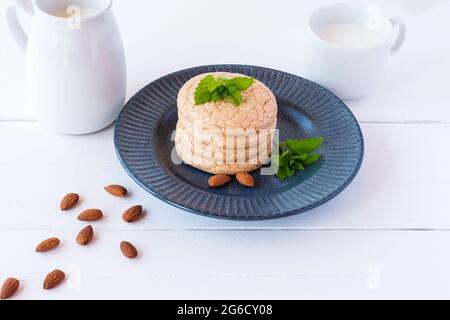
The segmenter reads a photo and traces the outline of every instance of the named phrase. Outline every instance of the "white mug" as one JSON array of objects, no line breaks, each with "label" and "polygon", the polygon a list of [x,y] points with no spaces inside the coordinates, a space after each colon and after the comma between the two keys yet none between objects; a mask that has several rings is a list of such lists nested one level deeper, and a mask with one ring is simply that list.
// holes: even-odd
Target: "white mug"
[{"label": "white mug", "polygon": [[[372,93],[379,85],[386,73],[389,57],[398,51],[403,44],[406,34],[406,27],[402,19],[398,18],[389,19],[382,15],[378,7],[371,5],[344,3],[325,5],[313,12],[309,17],[308,26],[307,43],[304,64],[304,76],[325,87],[343,99],[357,99],[365,97]],[[330,42],[318,33],[325,27],[337,24],[358,25],[368,29],[374,37],[372,43],[368,42],[366,46],[347,46]]]},{"label": "white mug", "polygon": [[[113,0],[33,0],[15,0],[7,10],[7,22],[20,48],[27,54],[27,76],[29,101],[37,113],[39,119],[48,129],[67,134],[85,134],[98,131],[110,125],[115,120],[124,104],[126,96],[126,66],[123,46],[117,25],[111,8]],[[19,7],[34,18],[30,33],[26,34],[19,23],[16,12]]]}]

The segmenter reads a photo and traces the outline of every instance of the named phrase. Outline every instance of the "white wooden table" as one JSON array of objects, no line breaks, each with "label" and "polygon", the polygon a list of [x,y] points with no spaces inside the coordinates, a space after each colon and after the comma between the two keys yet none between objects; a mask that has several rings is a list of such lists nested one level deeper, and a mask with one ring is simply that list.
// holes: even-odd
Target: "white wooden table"
[{"label": "white wooden table", "polygon": [[[307,213],[279,220],[256,222],[237,222],[216,220],[194,215],[165,204],[140,189],[127,175],[118,163],[113,146],[113,127],[93,135],[76,137],[54,134],[40,127],[26,103],[24,58],[16,47],[3,19],[0,23],[0,229],[0,280],[13,275],[22,280],[22,288],[17,297],[25,299],[136,298],[450,298],[450,152],[447,139],[450,135],[450,38],[444,34],[450,29],[450,2],[441,0],[429,1],[377,1],[388,15],[400,15],[408,22],[409,37],[401,53],[392,59],[388,78],[378,93],[369,98],[348,103],[360,122],[366,141],[365,161],[357,178],[344,192],[332,201]],[[208,0],[151,2],[116,0],[115,9],[127,52],[130,96],[152,80],[172,71],[197,65],[221,63],[237,63],[267,66],[301,75],[302,37],[308,11],[328,1],[285,1],[233,0],[225,7]],[[73,240],[83,224],[75,219],[78,211],[90,207],[100,207],[106,214],[104,221],[94,224],[98,236],[91,246],[80,248]],[[57,267],[71,275],[66,284],[50,292],[41,290],[43,276]],[[148,211],[147,217],[135,225],[125,225],[120,218],[122,211],[133,204],[142,204]],[[60,198],[67,192],[78,192],[83,200],[75,212],[61,214],[58,208]],[[37,243],[51,235],[62,239],[62,247],[50,254],[38,255],[33,252]],[[135,262],[122,257],[118,247],[121,240],[128,240],[136,244],[142,255]],[[125,200],[113,198],[103,191],[104,186],[112,183],[124,184],[131,192],[131,196]],[[242,32],[248,26],[238,47],[224,35]],[[243,26],[229,19],[236,11],[233,6],[238,6]],[[7,1],[0,1],[0,13],[3,17]],[[207,16],[209,7],[217,16]]]}]

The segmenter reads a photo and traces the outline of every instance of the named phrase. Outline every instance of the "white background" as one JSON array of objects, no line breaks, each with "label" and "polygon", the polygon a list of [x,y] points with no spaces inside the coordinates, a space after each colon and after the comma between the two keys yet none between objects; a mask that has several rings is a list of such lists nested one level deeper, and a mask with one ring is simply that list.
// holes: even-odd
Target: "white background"
[{"label": "white background", "polygon": [[[17,298],[42,299],[121,298],[450,298],[450,205],[450,152],[447,139],[450,135],[450,36],[450,2],[441,0],[372,0],[389,16],[402,16],[407,22],[409,30],[408,39],[400,53],[392,58],[388,78],[378,92],[370,98],[347,103],[360,121],[366,143],[365,161],[358,177],[339,197],[321,207],[300,215],[279,220],[256,222],[237,222],[208,219],[179,210],[152,197],[136,186],[119,165],[113,147],[113,127],[91,136],[71,137],[51,133],[40,127],[26,101],[25,80],[25,60],[9,33],[4,18],[0,19],[0,280],[13,275],[23,282]],[[208,0],[174,1],[116,0],[114,7],[127,53],[130,96],[152,80],[179,69],[205,64],[234,63],[266,66],[302,75],[303,36],[308,13],[317,6],[334,1],[293,1],[229,0],[225,2]],[[98,234],[93,244],[85,248],[78,247],[73,240],[83,225],[75,219],[80,210],[97,206],[104,211],[106,218],[93,226]],[[72,276],[64,285],[50,292],[41,290],[44,275],[58,267]],[[147,210],[146,218],[134,225],[125,225],[120,218],[122,211],[133,204],[142,204]],[[60,198],[68,192],[78,192],[83,200],[74,212],[62,214],[58,209]],[[37,243],[51,235],[62,239],[61,249],[39,256],[33,252]],[[142,255],[136,260],[130,261],[122,257],[118,247],[121,240],[134,242]],[[124,184],[132,193],[126,200],[113,198],[101,189],[111,183]],[[0,0],[0,16],[4,17],[7,0]]]}]

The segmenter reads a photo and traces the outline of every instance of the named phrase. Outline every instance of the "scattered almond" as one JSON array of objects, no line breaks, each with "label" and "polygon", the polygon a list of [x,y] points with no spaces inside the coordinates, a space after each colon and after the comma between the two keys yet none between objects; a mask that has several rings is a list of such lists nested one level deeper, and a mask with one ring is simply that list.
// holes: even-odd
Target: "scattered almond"
[{"label": "scattered almond", "polygon": [[122,217],[125,222],[130,223],[134,222],[140,219],[142,215],[142,206],[138,205],[137,205],[128,209],[123,213]]},{"label": "scattered almond", "polygon": [[211,177],[208,181],[208,185],[213,188],[221,187],[229,182],[230,182],[231,179],[232,178],[227,175],[219,174],[221,175],[215,175]]},{"label": "scattered almond", "polygon": [[242,185],[250,188],[253,187],[254,187],[255,183],[254,179],[249,173],[245,172],[239,172],[236,176],[237,181]]},{"label": "scattered almond", "polygon": [[51,272],[46,276],[46,277],[43,284],[43,288],[46,290],[51,289],[55,287],[61,283],[64,280],[65,276],[64,272],[63,272],[60,270],[55,270]]},{"label": "scattered almond", "polygon": [[15,294],[18,289],[20,284],[19,280],[18,280],[14,278],[10,278],[6,279],[2,286],[0,294],[0,299],[3,300],[9,299],[11,297]]},{"label": "scattered almond", "polygon": [[79,199],[79,195],[75,193],[69,193],[63,198],[60,204],[60,206],[61,210],[65,211],[71,209],[78,203]]},{"label": "scattered almond", "polygon": [[135,247],[130,243],[126,241],[122,241],[120,245],[120,248],[124,256],[130,259],[133,259],[137,257],[138,253]]},{"label": "scattered almond", "polygon": [[55,249],[60,244],[60,240],[57,238],[50,238],[46,240],[45,240],[39,244],[36,248],[36,252],[40,253],[42,252],[46,252]]},{"label": "scattered almond", "polygon": [[93,239],[94,235],[94,232],[92,226],[89,225],[81,230],[77,236],[76,241],[79,245],[84,246],[88,245]]},{"label": "scattered almond", "polygon": [[124,187],[120,185],[109,185],[104,188],[105,190],[106,191],[112,195],[118,197],[126,197],[127,193],[127,189]]},{"label": "scattered almond", "polygon": [[103,218],[103,214],[101,210],[97,209],[89,209],[84,211],[78,216],[78,220],[83,221],[91,222],[93,221],[97,221]]}]

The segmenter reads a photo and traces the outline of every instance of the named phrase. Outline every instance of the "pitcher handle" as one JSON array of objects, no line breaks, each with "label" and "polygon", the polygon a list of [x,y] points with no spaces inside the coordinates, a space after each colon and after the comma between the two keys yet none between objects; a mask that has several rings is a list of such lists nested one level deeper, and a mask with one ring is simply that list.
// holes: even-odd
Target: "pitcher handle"
[{"label": "pitcher handle", "polygon": [[6,13],[6,19],[10,30],[17,43],[21,50],[25,53],[27,48],[28,37],[20,23],[18,18],[17,11],[19,8],[31,16],[35,15],[34,14],[33,3],[29,0],[13,0],[7,8]]},{"label": "pitcher handle", "polygon": [[397,53],[402,46],[405,40],[407,31],[406,26],[406,25],[403,19],[398,17],[396,17],[390,19],[394,29],[397,29],[397,33],[395,37],[395,39],[391,47],[391,55]]}]

